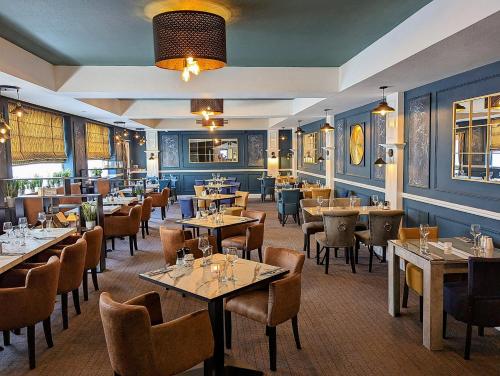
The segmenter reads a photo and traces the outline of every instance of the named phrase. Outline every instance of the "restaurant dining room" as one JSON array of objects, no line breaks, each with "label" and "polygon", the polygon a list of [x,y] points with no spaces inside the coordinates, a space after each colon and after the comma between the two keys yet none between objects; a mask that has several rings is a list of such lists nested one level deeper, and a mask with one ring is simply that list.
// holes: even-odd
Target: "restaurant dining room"
[{"label": "restaurant dining room", "polygon": [[0,0],[0,333],[0,376],[306,375],[500,375],[500,37],[500,0],[109,0]]}]

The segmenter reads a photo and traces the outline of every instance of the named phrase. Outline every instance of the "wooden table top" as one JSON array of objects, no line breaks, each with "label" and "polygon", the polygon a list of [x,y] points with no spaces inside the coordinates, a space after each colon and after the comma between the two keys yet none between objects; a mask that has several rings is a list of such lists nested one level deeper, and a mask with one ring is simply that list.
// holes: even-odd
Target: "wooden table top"
[{"label": "wooden table top", "polygon": [[[117,212],[121,209],[122,206],[120,205],[105,205],[107,206],[103,206],[103,211],[105,216],[111,215]],[[65,214],[71,213],[75,214],[79,214],[79,212],[78,208],[74,208],[65,212]]]},{"label": "wooden table top", "polygon": [[138,201],[137,197],[116,197],[111,200],[109,198],[103,199],[103,204],[104,206],[108,206],[112,205],[113,206],[117,205],[126,206],[130,204]]},{"label": "wooden table top", "polygon": [[193,199],[209,201],[218,201],[228,199],[232,199],[241,197],[240,195],[232,194],[216,194],[214,195],[208,195],[204,196],[198,195],[193,197]]},{"label": "wooden table top", "polygon": [[[132,188],[130,187],[128,188],[124,188],[118,191],[126,194],[132,194]],[[151,193],[153,192],[155,188],[151,187],[148,186],[145,190],[145,192],[146,194]],[[136,188],[143,189],[143,186],[139,186]]]},{"label": "wooden table top", "polygon": [[214,215],[209,215],[207,219],[197,218],[186,219],[182,220],[178,220],[177,223],[191,226],[211,229],[215,229],[237,225],[246,223],[250,223],[258,221],[258,219],[251,218],[238,216],[228,215],[224,214],[223,219],[223,223],[215,223],[214,219]]},{"label": "wooden table top", "polygon": [[[261,284],[263,281],[276,279],[288,273],[288,270],[274,266],[238,258],[233,269],[226,261],[226,256],[220,253],[216,253],[210,257],[212,263],[206,266],[202,266],[202,258],[196,259],[192,267],[178,266],[172,266],[166,269],[162,269],[140,274],[140,278],[165,287],[180,291],[204,301],[210,301],[217,298],[221,298],[234,294],[240,290],[245,289],[257,284]],[[233,271],[237,281],[220,282],[216,268],[222,269],[228,267],[229,276]]]},{"label": "wooden table top", "polygon": [[338,206],[330,207],[332,206],[326,207],[321,207],[321,211],[318,211],[318,207],[316,206],[314,207],[307,207],[303,208],[308,214],[315,215],[320,215],[326,211],[340,211],[355,210],[359,212],[359,215],[367,215],[371,212],[376,211],[386,211],[390,209],[385,209],[374,206],[367,206],[345,207]]},{"label": "wooden table top", "polygon": [[[40,252],[58,243],[72,234],[76,232],[76,228],[55,228],[49,229],[46,235],[39,229],[33,230],[30,231],[31,236],[26,239],[26,246],[21,246],[3,243],[2,246],[2,253],[0,256],[0,274],[10,269],[35,255]],[[7,237],[6,234],[0,236],[0,241],[5,242],[7,241]]]}]

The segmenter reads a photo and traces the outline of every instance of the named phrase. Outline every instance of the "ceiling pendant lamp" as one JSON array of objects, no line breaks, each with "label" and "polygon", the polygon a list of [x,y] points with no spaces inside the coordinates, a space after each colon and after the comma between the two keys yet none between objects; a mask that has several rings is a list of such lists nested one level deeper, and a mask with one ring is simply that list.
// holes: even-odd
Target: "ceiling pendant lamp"
[{"label": "ceiling pendant lamp", "polygon": [[14,114],[18,117],[16,118],[20,118],[29,113],[30,112],[25,109],[20,101],[19,90],[21,89],[18,87],[16,88],[17,94],[17,101],[14,109],[9,113]]},{"label": "ceiling pendant lamp", "polygon": [[203,116],[204,120],[209,120],[211,116],[219,115],[223,114],[223,108],[224,103],[223,99],[191,99],[191,113],[197,115]]},{"label": "ceiling pendant lamp", "polygon": [[225,122],[224,119],[220,118],[216,118],[214,119],[210,119],[208,120],[202,119],[201,123],[202,125],[202,127],[207,128],[211,131],[213,131],[216,129],[223,127]]},{"label": "ceiling pendant lamp", "polygon": [[181,77],[186,82],[190,80],[191,74],[198,75],[200,71],[218,69],[223,67],[227,64],[226,47],[226,23],[224,18],[215,14],[201,11],[189,10],[178,10],[158,14],[152,18],[155,58],[155,65],[159,68],[182,71]]},{"label": "ceiling pendant lamp", "polygon": [[372,110],[373,115],[374,114],[378,114],[382,116],[386,116],[386,113],[393,112],[395,111],[395,109],[388,105],[385,95],[385,89],[389,87],[387,86],[381,86],[380,88],[383,92],[383,96],[382,100],[377,107]]},{"label": "ceiling pendant lamp", "polygon": [[330,111],[330,109],[325,109],[325,124],[323,124],[320,129],[320,130],[324,132],[329,132],[334,130],[335,128],[331,126],[328,122],[328,111]]},{"label": "ceiling pendant lamp", "polygon": [[301,125],[302,120],[298,120],[298,126],[295,132],[295,135],[296,133],[299,137],[300,136],[304,133],[300,125]]},{"label": "ceiling pendant lamp", "polygon": [[283,132],[281,136],[280,135],[280,140],[282,141],[286,141],[287,139],[287,138],[284,132],[285,131],[285,127],[282,127]]},{"label": "ceiling pendant lamp", "polygon": [[462,112],[466,110],[466,107],[463,105],[459,103],[456,103],[455,106],[455,110],[458,112]]}]

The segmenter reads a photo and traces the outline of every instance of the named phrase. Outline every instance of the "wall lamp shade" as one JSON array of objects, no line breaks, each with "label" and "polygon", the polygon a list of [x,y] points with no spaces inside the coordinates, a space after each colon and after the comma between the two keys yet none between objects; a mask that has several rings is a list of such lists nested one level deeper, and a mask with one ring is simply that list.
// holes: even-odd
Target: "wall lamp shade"
[{"label": "wall lamp shade", "polygon": [[320,128],[321,131],[325,132],[329,132],[334,130],[335,128],[329,124],[327,118],[328,120],[328,111],[330,111],[330,109],[325,109],[325,122]]},{"label": "wall lamp shade", "polygon": [[[154,16],[152,21],[154,42],[155,64],[159,68],[182,71],[184,76],[185,68],[189,68],[189,72],[196,74],[200,71],[223,68],[227,63],[226,46],[226,23],[223,17],[207,12],[191,10],[180,10],[161,13]],[[190,66],[193,62],[197,66],[198,72]]]},{"label": "wall lamp shade", "polygon": [[395,112],[395,109],[388,105],[385,95],[385,89],[389,87],[387,86],[382,86],[379,88],[383,91],[383,95],[382,100],[372,111],[373,114],[378,114],[384,116],[388,113],[391,112]]},{"label": "wall lamp shade", "polygon": [[387,164],[384,159],[380,157],[381,158],[379,158],[375,161],[374,165],[378,167],[381,167]]},{"label": "wall lamp shade", "polygon": [[319,163],[323,163],[325,160],[322,155],[320,155],[317,160]]},{"label": "wall lamp shade", "polygon": [[459,103],[456,103],[455,105],[455,109],[457,112],[461,112],[466,110],[466,107]]},{"label": "wall lamp shade", "polygon": [[191,113],[197,115],[203,116],[207,121],[210,116],[219,115],[223,114],[224,107],[224,103],[223,99],[191,99]]}]

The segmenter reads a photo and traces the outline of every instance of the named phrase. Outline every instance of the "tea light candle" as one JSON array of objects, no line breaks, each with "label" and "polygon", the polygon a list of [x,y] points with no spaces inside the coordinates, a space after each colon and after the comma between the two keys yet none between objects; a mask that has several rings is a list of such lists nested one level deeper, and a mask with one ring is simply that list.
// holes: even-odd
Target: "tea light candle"
[{"label": "tea light candle", "polygon": [[216,278],[218,278],[220,271],[220,265],[216,263],[212,263],[214,264],[211,264],[211,268],[212,276]]}]

